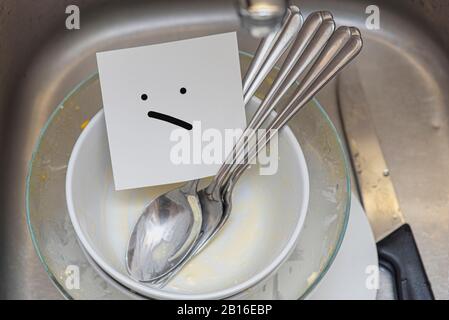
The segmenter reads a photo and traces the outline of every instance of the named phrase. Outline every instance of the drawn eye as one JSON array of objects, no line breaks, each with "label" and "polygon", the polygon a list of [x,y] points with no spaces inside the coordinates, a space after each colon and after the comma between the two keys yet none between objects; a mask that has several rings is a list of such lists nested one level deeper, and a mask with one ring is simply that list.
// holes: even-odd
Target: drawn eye
[{"label": "drawn eye", "polygon": [[187,89],[184,87],[183,86],[180,90],[181,95],[182,94],[186,94],[187,93]]},{"label": "drawn eye", "polygon": [[141,97],[142,100],[145,101],[148,99],[148,95],[146,94],[142,94]]}]

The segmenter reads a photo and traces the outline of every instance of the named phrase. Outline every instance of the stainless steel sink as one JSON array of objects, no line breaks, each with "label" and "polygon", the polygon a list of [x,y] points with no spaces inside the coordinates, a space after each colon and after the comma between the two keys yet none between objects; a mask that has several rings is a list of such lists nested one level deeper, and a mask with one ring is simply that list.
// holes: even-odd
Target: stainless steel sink
[{"label": "stainless steel sink", "polygon": [[[54,0],[0,0],[0,146],[1,150],[0,221],[0,298],[62,298],[50,282],[34,250],[26,224],[25,211],[25,179],[32,149],[45,122],[58,103],[80,82],[96,70],[95,52],[107,49],[127,47],[240,29],[233,1],[168,1]],[[368,15],[364,12],[371,1],[360,0],[319,1],[295,1],[305,13],[320,9],[327,9],[333,12],[338,22],[357,25],[362,29],[366,43],[364,52],[357,61],[362,72],[363,86],[367,94],[375,124],[391,171],[403,211],[412,226],[437,298],[449,299],[449,116],[449,5],[445,0],[416,1],[412,0],[376,1],[380,11],[380,30],[368,30],[364,23]],[[338,105],[335,87],[332,83],[318,98],[339,128]],[[66,7],[71,4],[77,4],[81,11],[81,30],[70,30],[65,29]],[[239,33],[240,48],[246,51],[254,51],[258,42],[241,29]]]}]

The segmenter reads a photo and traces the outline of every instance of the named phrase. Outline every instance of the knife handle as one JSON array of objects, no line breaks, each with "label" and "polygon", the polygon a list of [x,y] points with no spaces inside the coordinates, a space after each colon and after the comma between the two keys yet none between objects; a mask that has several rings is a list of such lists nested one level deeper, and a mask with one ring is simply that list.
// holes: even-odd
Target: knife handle
[{"label": "knife handle", "polygon": [[377,244],[380,265],[387,269],[393,274],[395,281],[396,295],[399,300],[434,300],[434,296],[426,273],[411,229],[408,224],[405,224]]}]

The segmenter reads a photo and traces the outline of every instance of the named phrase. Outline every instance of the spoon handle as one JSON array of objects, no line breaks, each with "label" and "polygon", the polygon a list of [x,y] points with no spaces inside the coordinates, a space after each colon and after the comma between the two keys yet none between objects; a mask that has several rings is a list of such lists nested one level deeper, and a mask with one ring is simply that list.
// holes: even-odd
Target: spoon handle
[{"label": "spoon handle", "polygon": [[335,28],[335,23],[332,16],[329,12],[315,12],[308,17],[298,34],[286,59],[269,91],[254,115],[247,128],[237,142],[223,165],[219,170],[213,182],[208,188],[208,193],[212,194],[216,189],[222,187],[230,177],[235,161],[240,157],[247,146],[247,141],[249,141],[254,137],[255,129],[259,128],[269,116],[278,102],[284,97],[290,87],[315,59],[331,36]]},{"label": "spoon handle", "polygon": [[[292,9],[288,8],[286,15],[280,28],[276,31],[272,32],[262,39],[257,49],[249,67],[243,79],[242,84],[244,99],[246,102],[246,94],[249,88],[254,81],[256,77],[259,73],[264,63],[266,62],[276,43],[284,29],[287,21],[289,21],[292,14]],[[256,86],[259,87],[262,81]]]},{"label": "spoon handle", "polygon": [[321,54],[300,84],[294,94],[290,102],[281,112],[276,115],[267,128],[266,138],[261,141],[257,141],[256,145],[252,147],[248,154],[248,161],[243,164],[239,164],[233,172],[227,187],[227,192],[231,193],[236,182],[240,177],[248,166],[250,161],[255,158],[259,149],[265,147],[271,138],[305,105],[313,98],[316,93],[332,79],[353,59],[358,55],[363,45],[359,29],[352,27],[340,27],[333,35]]},{"label": "spoon handle", "polygon": [[308,17],[297,37],[274,82],[264,99],[254,115],[249,125],[235,146],[231,156],[234,156],[233,161],[226,162],[223,168],[217,176],[217,186],[221,188],[231,176],[236,160],[243,156],[243,152],[247,149],[248,143],[256,136],[256,129],[261,128],[263,124],[268,118],[276,106],[287,93],[289,89],[314,61],[320,53],[335,30],[335,23],[332,16],[329,12],[324,11],[313,13]]},{"label": "spoon handle", "polygon": [[262,63],[257,64],[258,68],[257,73],[250,69],[251,74],[256,73],[252,80],[245,77],[244,85],[247,89],[243,91],[244,93],[244,101],[245,106],[263,82],[263,81],[281,57],[286,51],[295,38],[301,27],[303,22],[303,17],[296,6],[291,6],[288,11],[288,16],[280,30],[270,37],[274,37],[274,44],[272,44],[269,52]]},{"label": "spoon handle", "polygon": [[[266,77],[280,58],[286,51],[294,40],[301,28],[303,20],[298,8],[294,6],[289,8],[290,15],[277,35],[271,36],[276,38],[275,43],[272,47],[270,53],[266,56],[266,60],[262,63],[255,62],[260,68],[253,81],[248,81],[253,77],[251,76],[245,77],[244,84],[243,86],[249,88],[244,93],[244,101],[246,105],[250,99],[251,99]],[[213,194],[217,190],[223,179],[224,174],[227,172],[227,167],[232,163],[234,159],[233,155],[235,150],[239,150],[238,145],[242,143],[242,137],[240,137],[236,144],[233,147],[233,149],[227,157],[214,179],[207,189],[209,194]],[[252,121],[245,130],[246,133],[251,129]],[[260,57],[256,57],[252,60],[260,61]],[[255,73],[253,70],[248,70],[251,75]]]},{"label": "spoon handle", "polygon": [[[265,38],[260,43],[252,61],[243,80],[244,103],[246,105],[263,82],[268,74],[281,57],[285,52],[302,26],[303,18],[297,6],[290,6],[280,29],[271,33]],[[230,161],[230,157],[224,162],[227,163]],[[211,183],[215,185],[215,180]]]}]

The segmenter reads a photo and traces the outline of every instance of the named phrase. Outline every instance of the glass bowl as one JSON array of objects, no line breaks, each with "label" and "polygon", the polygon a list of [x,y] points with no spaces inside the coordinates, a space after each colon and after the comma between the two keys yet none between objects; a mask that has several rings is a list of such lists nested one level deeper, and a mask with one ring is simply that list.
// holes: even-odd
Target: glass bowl
[{"label": "glass bowl", "polygon": [[[27,220],[35,248],[49,276],[55,285],[66,298],[75,299],[119,299],[138,298],[139,296],[108,277],[95,264],[84,252],[77,239],[68,214],[65,193],[66,169],[73,146],[90,119],[102,108],[100,85],[98,75],[94,74],[72,91],[56,109],[44,127],[31,159],[27,180],[26,197]],[[272,299],[304,299],[317,286],[331,265],[339,249],[344,236],[348,220],[350,207],[350,184],[348,164],[341,142],[335,129],[329,118],[317,101],[313,100],[306,106],[289,122],[289,126],[295,135],[302,148],[308,167],[310,182],[310,193],[308,213],[296,247],[290,257],[256,297]],[[256,93],[257,98],[263,99],[278,70],[273,70]],[[240,53],[242,71],[246,70],[251,60],[251,55]]]}]

